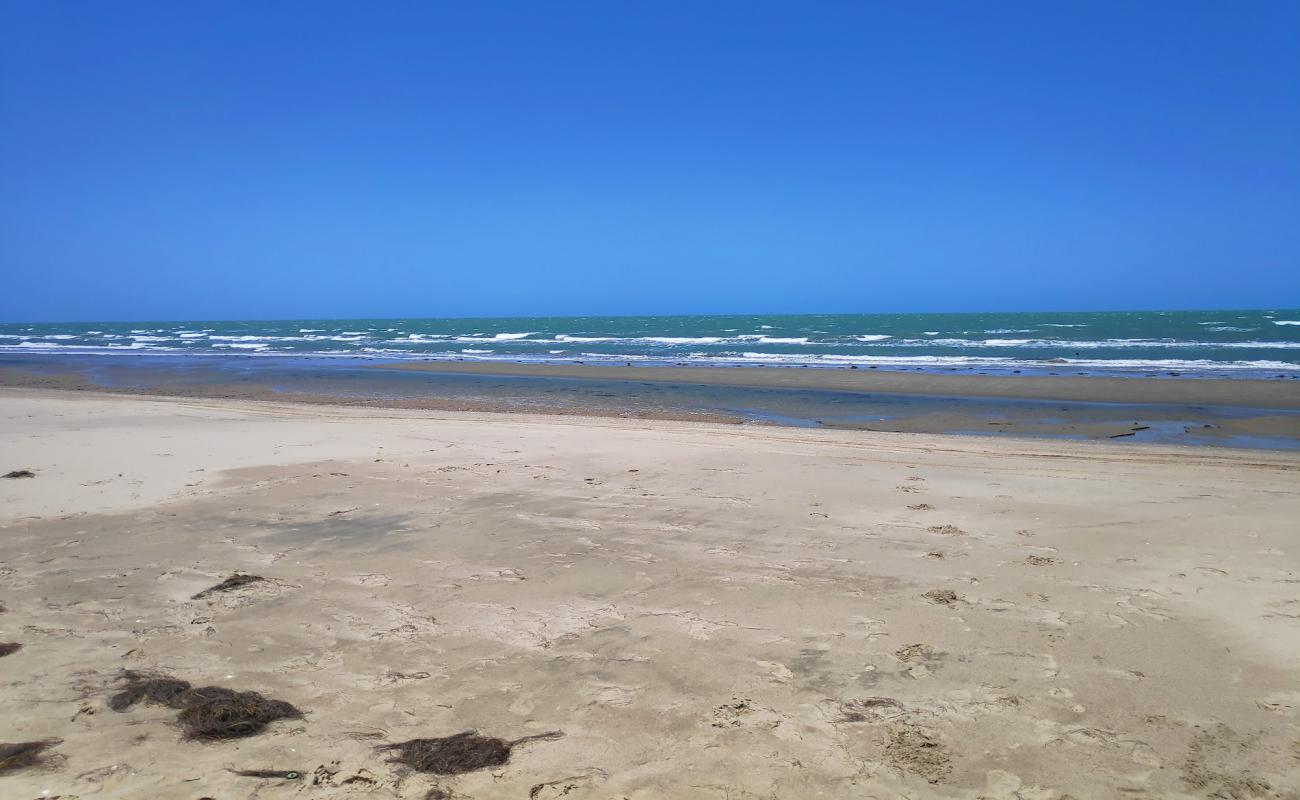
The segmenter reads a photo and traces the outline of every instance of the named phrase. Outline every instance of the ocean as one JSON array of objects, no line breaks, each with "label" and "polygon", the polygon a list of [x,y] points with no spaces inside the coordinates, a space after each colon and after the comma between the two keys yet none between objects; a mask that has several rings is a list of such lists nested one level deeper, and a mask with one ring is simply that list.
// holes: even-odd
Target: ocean
[{"label": "ocean", "polygon": [[926,370],[976,369],[994,372],[1063,372],[1097,374],[1164,374],[1286,378],[1300,369],[1300,309],[1284,310],[1124,312],[586,317],[535,317],[456,319],[335,319],[264,321],[203,321],[0,324],[0,353],[97,354],[308,356],[378,359],[449,359],[491,361],[738,365],[906,368]]}]

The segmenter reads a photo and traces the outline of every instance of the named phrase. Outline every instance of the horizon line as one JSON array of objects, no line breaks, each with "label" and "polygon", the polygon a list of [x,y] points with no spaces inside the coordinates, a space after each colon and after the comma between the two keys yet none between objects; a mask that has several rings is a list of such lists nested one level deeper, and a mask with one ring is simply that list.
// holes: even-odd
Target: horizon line
[{"label": "horizon line", "polygon": [[972,315],[987,314],[1134,314],[1139,313],[1266,312],[1300,311],[1300,305],[1245,308],[1139,308],[1044,310],[907,311],[843,312],[748,312],[702,313],[598,314],[486,315],[442,316],[320,316],[245,318],[228,317],[208,318],[193,317],[176,318],[21,320],[0,320],[0,325],[25,325],[164,323],[298,322],[309,321],[392,321],[548,319],[622,319],[647,318],[738,317],[878,316]]}]

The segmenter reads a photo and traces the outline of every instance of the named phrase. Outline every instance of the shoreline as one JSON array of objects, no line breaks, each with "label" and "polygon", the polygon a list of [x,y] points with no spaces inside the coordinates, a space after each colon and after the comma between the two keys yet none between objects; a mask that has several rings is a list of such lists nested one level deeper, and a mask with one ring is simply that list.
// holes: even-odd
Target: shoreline
[{"label": "shoreline", "polygon": [[549,364],[462,362],[407,362],[369,365],[368,369],[521,377],[577,378],[789,389],[802,389],[947,397],[980,397],[1004,399],[1059,400],[1099,403],[1209,405],[1257,408],[1300,409],[1300,381],[1253,379],[1143,377],[943,374],[845,368],[646,366],[612,366],[588,364]]},{"label": "shoreline", "polygon": [[0,367],[0,398],[9,392],[48,392],[55,396],[84,394],[89,396],[151,398],[160,400],[193,401],[203,400],[364,409],[510,415],[535,415],[549,417],[615,418],[739,425],[752,422],[742,417],[701,412],[619,411],[598,408],[555,405],[518,407],[487,400],[441,400],[434,398],[408,399],[385,397],[351,397],[338,395],[275,391],[267,387],[230,384],[181,385],[146,387],[117,387],[96,385],[67,374],[28,379],[16,379]]},{"label": "shoreline", "polygon": [[1047,439],[1120,440],[1124,443],[1231,447],[1265,450],[1300,450],[1300,383],[1240,380],[942,375],[846,370],[509,365],[450,363],[344,365],[231,358],[188,362],[118,361],[70,361],[64,356],[0,368],[0,387],[189,399],[261,400],[305,405],[585,417],[702,421],[727,424]]}]

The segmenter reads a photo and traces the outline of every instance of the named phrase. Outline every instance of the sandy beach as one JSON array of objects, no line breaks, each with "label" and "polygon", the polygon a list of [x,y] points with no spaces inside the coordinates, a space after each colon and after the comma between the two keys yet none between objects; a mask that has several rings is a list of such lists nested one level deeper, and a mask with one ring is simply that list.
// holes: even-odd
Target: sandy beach
[{"label": "sandy beach", "polygon": [[[1296,797],[1300,786],[1300,560],[1294,525],[1300,514],[1300,457],[1296,453],[602,418],[375,408],[0,388],[0,472],[31,471],[0,482],[0,640],[23,646],[0,659],[2,742],[57,739],[36,765],[0,776],[2,797],[274,798],[287,796],[430,798],[923,798]],[[264,693],[303,711],[244,739],[199,742],[184,737],[173,709],[141,703],[119,713],[105,705],[126,669]],[[559,730],[564,737],[520,743],[506,764],[451,777],[421,774],[392,763],[378,745],[473,730],[508,741]],[[237,572],[264,580],[192,599]],[[283,773],[270,779],[237,775],[241,769]]]}]

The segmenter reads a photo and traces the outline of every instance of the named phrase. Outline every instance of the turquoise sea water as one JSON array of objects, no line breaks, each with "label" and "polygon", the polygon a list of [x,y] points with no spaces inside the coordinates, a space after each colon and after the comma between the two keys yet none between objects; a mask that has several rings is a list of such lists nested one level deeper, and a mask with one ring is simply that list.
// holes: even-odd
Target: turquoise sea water
[{"label": "turquoise sea water", "polygon": [[1087,372],[1273,375],[1300,371],[1300,310],[944,314],[794,315],[344,320],[228,321],[0,324],[0,353],[155,354],[225,354],[391,358],[713,364],[904,367],[930,369],[975,368],[998,371],[1055,369]]}]

